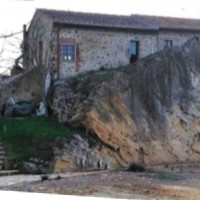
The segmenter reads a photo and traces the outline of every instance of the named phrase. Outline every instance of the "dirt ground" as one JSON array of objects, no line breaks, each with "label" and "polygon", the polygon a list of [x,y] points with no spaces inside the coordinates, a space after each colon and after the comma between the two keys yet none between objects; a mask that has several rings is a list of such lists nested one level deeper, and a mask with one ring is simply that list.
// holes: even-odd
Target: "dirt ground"
[{"label": "dirt ground", "polygon": [[153,172],[139,172],[117,171],[104,171],[82,172],[77,172],[61,174],[56,174],[48,175],[48,180],[41,180],[41,176],[37,175],[27,175],[29,176],[22,175],[6,176],[0,177],[0,190],[6,190],[32,192],[48,193],[72,195],[103,197],[131,199],[165,200],[200,200],[200,170],[199,166],[194,167],[177,166],[162,168],[162,172],[159,167]]}]

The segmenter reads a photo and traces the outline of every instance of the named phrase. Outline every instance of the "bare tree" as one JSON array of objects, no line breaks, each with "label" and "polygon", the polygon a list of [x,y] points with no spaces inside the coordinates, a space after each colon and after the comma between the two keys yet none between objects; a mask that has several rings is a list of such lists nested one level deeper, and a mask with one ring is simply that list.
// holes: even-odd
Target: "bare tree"
[{"label": "bare tree", "polygon": [[37,83],[39,87],[40,91],[41,98],[45,108],[45,114],[48,115],[47,102],[47,97],[46,99],[47,91],[47,79],[50,79],[51,73],[53,69],[54,63],[54,58],[53,60],[55,47],[53,35],[49,29],[44,24],[44,22],[41,22],[38,18],[32,25],[29,30],[28,35],[25,42],[24,63],[28,69],[32,71],[32,77]]},{"label": "bare tree", "polygon": [[[19,46],[20,48],[21,38],[16,35],[23,33],[21,32],[23,31],[18,31],[18,32],[6,34],[0,34],[0,61],[1,73],[5,74],[7,72],[10,70],[15,62],[16,57],[18,54],[19,56],[21,52]],[[4,72],[2,72],[2,69],[4,69]]]},{"label": "bare tree", "polygon": [[4,40],[1,47],[0,52],[0,63],[2,60],[2,56],[5,49],[5,38]]}]

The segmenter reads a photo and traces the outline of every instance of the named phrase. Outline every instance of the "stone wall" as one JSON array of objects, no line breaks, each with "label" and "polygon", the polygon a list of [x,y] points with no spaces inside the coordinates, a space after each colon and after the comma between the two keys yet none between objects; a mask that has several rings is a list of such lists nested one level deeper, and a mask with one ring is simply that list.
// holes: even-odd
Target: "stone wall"
[{"label": "stone wall", "polygon": [[[52,51],[50,48],[52,40],[55,40],[51,34],[52,28],[52,21],[48,18],[43,16],[41,13],[37,12],[36,16],[33,19],[29,28],[26,32],[24,36],[23,47],[22,52],[23,50],[23,65],[25,68],[29,68],[33,66],[37,66],[38,64],[50,64],[49,61],[49,57]],[[42,62],[40,63],[40,57],[42,57]],[[42,44],[41,50],[40,48],[40,44]]]},{"label": "stone wall", "polygon": [[[99,28],[92,27],[70,26],[53,25],[52,21],[38,12],[33,21],[27,33],[24,51],[24,64],[28,66],[38,64],[37,59],[39,60],[37,51],[39,43],[42,42],[43,52],[42,51],[43,63],[46,63],[45,59],[47,52],[51,54],[48,65],[55,74],[61,78],[67,77],[84,71],[97,70],[101,68],[113,68],[129,64],[130,62],[130,51],[129,49],[131,40],[139,42],[139,59],[163,49],[165,45],[165,40],[170,40],[173,42],[173,46],[181,46],[189,39],[193,37],[199,37],[200,33],[181,30],[182,31],[174,30],[167,30],[161,29],[157,31],[143,30],[127,30]],[[75,61],[61,61],[61,44],[75,44]],[[31,55],[31,50],[35,51],[36,55]],[[49,51],[49,46],[53,46],[51,53]],[[35,35],[40,36],[35,39]]]},{"label": "stone wall", "polygon": [[158,44],[158,51],[163,49],[164,47],[164,41],[167,40],[172,40],[173,42],[173,46],[181,46],[185,43],[186,43],[188,39],[190,39],[194,37],[200,38],[200,34],[193,32],[195,33],[192,33],[188,31],[182,32],[184,31],[179,32],[175,31],[177,32],[169,31],[160,31],[159,34],[158,39],[159,37]]},{"label": "stone wall", "polygon": [[87,29],[63,28],[60,32],[60,44],[65,44],[65,41],[76,45],[76,57],[75,62],[64,62],[60,61],[60,77],[62,78],[71,75],[73,75],[77,72],[87,71],[92,70],[96,70],[102,68],[111,68],[120,66],[128,64],[130,59],[129,50],[130,40],[139,41],[139,57],[144,57],[149,54],[156,52],[157,48],[157,39],[156,35],[142,33],[124,32],[116,31],[100,30],[96,29],[92,30]]},{"label": "stone wall", "polygon": [[173,31],[147,32],[116,31],[99,29],[70,28],[61,28],[59,35],[59,40],[60,44],[70,43],[76,46],[75,58],[75,62],[59,61],[60,69],[59,73],[61,78],[72,75],[76,74],[78,72],[93,70],[96,70],[102,68],[111,68],[129,64],[130,60],[129,47],[131,41],[139,41],[139,59],[163,49],[165,40],[173,40],[173,46],[180,46],[184,44],[187,40],[193,37],[199,37],[200,35],[193,33],[185,31],[177,32]]}]

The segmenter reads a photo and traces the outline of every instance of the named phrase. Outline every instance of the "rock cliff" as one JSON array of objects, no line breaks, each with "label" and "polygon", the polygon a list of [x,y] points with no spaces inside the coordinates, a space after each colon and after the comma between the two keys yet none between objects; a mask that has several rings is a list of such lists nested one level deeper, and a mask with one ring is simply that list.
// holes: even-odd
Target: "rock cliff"
[{"label": "rock cliff", "polygon": [[51,96],[51,106],[55,114],[60,122],[65,122],[76,126],[85,128],[87,137],[95,137],[100,146],[91,148],[91,151],[98,150],[100,157],[103,157],[109,168],[117,168],[123,166],[127,166],[131,163],[155,164],[181,162],[196,162],[200,161],[200,59],[200,42],[195,39],[191,39],[186,44],[181,47],[174,47],[158,52],[138,61],[131,65],[121,67],[117,69],[101,70],[97,72],[89,72],[55,83],[52,89]]}]

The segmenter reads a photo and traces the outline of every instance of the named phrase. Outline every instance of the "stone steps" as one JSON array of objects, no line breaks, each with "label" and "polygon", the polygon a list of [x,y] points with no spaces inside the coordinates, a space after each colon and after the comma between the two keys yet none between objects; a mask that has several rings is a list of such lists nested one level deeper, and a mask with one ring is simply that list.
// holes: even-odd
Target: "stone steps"
[{"label": "stone steps", "polygon": [[1,170],[0,172],[0,176],[6,176],[15,175],[19,174],[19,170]]},{"label": "stone steps", "polygon": [[1,139],[0,141],[0,172],[2,170],[4,165],[5,156],[6,152],[5,154],[5,149],[4,149]]},{"label": "stone steps", "polygon": [[4,149],[0,149],[0,156],[3,155],[5,155],[5,150]]}]

